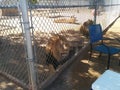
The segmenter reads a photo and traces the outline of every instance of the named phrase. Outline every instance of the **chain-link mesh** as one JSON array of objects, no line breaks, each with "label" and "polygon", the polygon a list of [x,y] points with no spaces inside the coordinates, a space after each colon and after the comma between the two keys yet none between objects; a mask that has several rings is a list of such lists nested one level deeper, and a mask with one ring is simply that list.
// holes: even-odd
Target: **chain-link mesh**
[{"label": "chain-link mesh", "polygon": [[98,0],[97,3],[97,9],[96,7],[97,12],[96,17],[97,15],[97,21],[96,19],[97,23],[100,23],[102,25],[103,29],[104,29],[110,25],[116,18],[117,17],[120,15],[119,8],[120,10],[120,1],[118,0],[106,0],[108,1],[104,0]]},{"label": "chain-link mesh", "polygon": [[[105,22],[106,21],[108,20],[104,17],[108,11],[109,10],[104,11],[104,9],[110,6],[111,8],[111,5],[110,4],[105,6],[103,1],[102,0],[95,3],[93,2],[95,1],[81,0],[47,0],[40,0],[42,1],[38,1],[38,3],[34,4],[30,4],[30,10],[31,24],[33,28],[33,37],[34,43],[35,61],[37,69],[37,76],[38,86],[41,86],[42,83],[58,69],[62,67],[63,64],[70,60],[72,56],[74,56],[77,51],[81,49],[85,42],[87,36],[88,39],[88,32],[85,30],[87,29],[89,25],[94,23],[95,13],[95,9],[97,10],[96,13],[96,19],[98,24],[99,22],[104,26],[102,27],[106,27],[111,23],[107,23],[103,25],[104,22],[102,18],[105,18]],[[117,14],[114,19],[114,21],[117,16],[118,18],[118,14]]]},{"label": "chain-link mesh", "polygon": [[[68,61],[74,56],[77,51],[81,49],[84,43],[84,37],[81,33],[80,35],[80,30],[81,24],[88,20],[89,18],[92,22],[93,16],[94,15],[90,15],[90,10],[88,10],[88,7],[76,7],[68,6],[69,4],[64,2],[68,2],[69,1],[64,1],[59,4],[59,2],[55,3],[52,3],[52,0],[51,1],[51,3],[43,1],[45,2],[42,3],[44,5],[41,7],[41,5],[40,4],[32,5],[30,5],[30,12],[29,10],[31,17],[31,24],[33,28],[33,37],[34,43],[35,61],[37,69],[37,76],[38,86],[42,86],[40,85],[58,69],[62,67],[62,65]],[[63,3],[65,4],[60,4]],[[42,7],[44,7],[43,9]],[[45,6],[44,4],[45,3]]]},{"label": "chain-link mesh", "polygon": [[17,6],[17,0],[0,0],[0,73],[5,74],[6,76],[19,84],[20,84],[27,87],[29,85],[29,81],[28,72],[29,71],[28,66],[26,60],[26,53],[24,37],[24,32],[22,28],[21,19],[21,18],[18,11]]},{"label": "chain-link mesh", "polygon": [[[33,50],[33,54],[34,58],[33,58],[36,71],[38,88],[40,88],[42,83],[49,77],[52,75],[74,56],[82,47],[86,44],[88,36],[88,30],[87,30],[89,25],[94,23],[94,22],[102,24],[102,26],[104,29],[119,16],[120,13],[118,8],[120,8],[120,1],[118,0],[108,0],[106,1],[102,0],[98,0],[95,2],[96,0],[26,0],[31,2],[28,3],[29,7],[28,14],[31,34]],[[30,82],[29,81],[29,69],[27,55],[26,45],[25,30],[23,30],[24,24],[22,16],[21,18],[22,13],[19,11],[18,6],[19,1],[17,0],[0,0],[0,48],[1,46],[0,53],[0,71],[1,73],[5,73],[9,76],[13,77],[17,80],[21,82],[25,85],[28,86]]]}]

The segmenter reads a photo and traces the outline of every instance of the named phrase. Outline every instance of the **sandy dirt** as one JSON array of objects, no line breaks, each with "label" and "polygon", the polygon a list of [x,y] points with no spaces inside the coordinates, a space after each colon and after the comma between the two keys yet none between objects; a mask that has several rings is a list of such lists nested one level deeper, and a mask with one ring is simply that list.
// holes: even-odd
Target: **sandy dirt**
[{"label": "sandy dirt", "polygon": [[[56,81],[47,88],[44,90],[90,90],[92,84],[106,69],[107,57],[106,55],[102,55],[99,59],[97,56],[99,55],[96,53],[95,52],[92,59],[88,64],[88,53],[86,53],[85,57],[81,60],[78,59],[78,60],[69,67],[60,75]],[[120,32],[119,27],[120,23],[120,19],[118,19],[115,23],[107,32],[104,36],[106,40],[105,41],[107,44],[118,47],[120,48],[119,43],[120,45]],[[3,90],[23,90],[22,88],[16,85],[9,80],[1,76],[0,77],[0,89]],[[120,72],[120,66],[118,66],[118,60],[119,56],[118,54],[111,57],[111,62],[110,69],[116,71],[116,72]]]},{"label": "sandy dirt", "polygon": [[[44,90],[90,90],[91,88],[92,83],[103,73],[105,72],[107,63],[107,55],[103,54],[99,59],[98,57],[98,53],[94,53],[92,57],[91,61],[88,62],[88,58],[89,54],[87,52],[86,54],[82,60],[79,60],[79,59],[69,67],[58,77],[56,81],[47,88]],[[120,48],[120,28],[119,30],[120,26],[120,17],[115,23],[107,32],[104,36],[105,38],[105,42],[106,44]],[[120,66],[118,66],[118,62],[119,60],[120,54],[117,54],[111,57],[110,71],[111,70],[112,70],[120,73]]]}]

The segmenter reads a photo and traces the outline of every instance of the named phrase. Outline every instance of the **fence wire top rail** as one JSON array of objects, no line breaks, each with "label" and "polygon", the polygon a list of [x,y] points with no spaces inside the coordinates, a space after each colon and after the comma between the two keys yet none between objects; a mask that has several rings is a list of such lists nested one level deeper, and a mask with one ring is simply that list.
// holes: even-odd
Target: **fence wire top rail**
[{"label": "fence wire top rail", "polygon": [[[32,3],[31,6],[33,8],[63,8],[78,7],[84,7],[95,6],[96,5],[93,0],[89,1],[91,0],[37,0],[37,2],[36,3]],[[19,2],[19,0],[0,0],[0,8],[4,9],[5,8],[17,8],[17,6]],[[120,2],[116,0],[111,1],[109,0],[107,1],[97,0],[97,5],[104,6],[116,6],[120,5]],[[29,1],[31,0],[27,0]]]}]

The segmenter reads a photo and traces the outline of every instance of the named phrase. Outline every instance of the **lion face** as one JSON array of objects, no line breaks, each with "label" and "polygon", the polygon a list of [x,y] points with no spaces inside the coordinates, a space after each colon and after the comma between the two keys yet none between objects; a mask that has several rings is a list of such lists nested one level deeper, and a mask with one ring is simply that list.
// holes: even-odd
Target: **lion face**
[{"label": "lion face", "polygon": [[46,46],[46,51],[52,53],[53,56],[59,61],[61,58],[63,53],[64,53],[69,50],[69,45],[65,37],[58,35],[53,35],[49,40],[47,45]]}]

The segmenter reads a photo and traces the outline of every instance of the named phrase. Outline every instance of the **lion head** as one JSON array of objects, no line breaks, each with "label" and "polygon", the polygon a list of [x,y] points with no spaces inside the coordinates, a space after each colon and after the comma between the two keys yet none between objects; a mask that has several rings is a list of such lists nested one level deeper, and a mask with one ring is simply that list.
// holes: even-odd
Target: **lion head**
[{"label": "lion head", "polygon": [[80,34],[81,32],[84,36],[88,37],[89,35],[89,31],[88,30],[89,26],[93,24],[94,22],[93,21],[89,19],[90,20],[88,20],[85,22],[83,24],[80,29]]},{"label": "lion head", "polygon": [[50,38],[48,41],[47,45],[46,46],[46,51],[50,53],[52,53],[53,56],[59,61],[61,58],[63,53],[64,53],[69,50],[69,44],[66,38],[60,35],[56,34],[51,37]]}]

